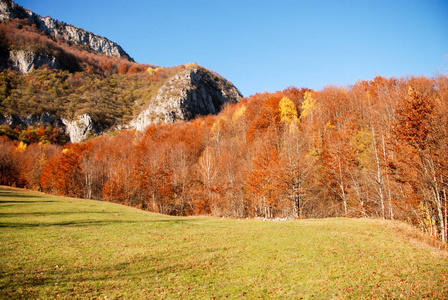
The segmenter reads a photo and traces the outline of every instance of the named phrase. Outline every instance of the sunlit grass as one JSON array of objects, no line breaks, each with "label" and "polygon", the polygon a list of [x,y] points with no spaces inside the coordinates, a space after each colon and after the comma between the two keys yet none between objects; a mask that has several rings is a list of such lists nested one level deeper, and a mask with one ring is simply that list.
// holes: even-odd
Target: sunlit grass
[{"label": "sunlit grass", "polygon": [[196,217],[172,217],[150,213],[110,203],[53,196],[0,187],[0,298],[128,298],[185,298],[189,299],[208,298],[335,298],[444,298],[448,298],[448,261],[446,253],[418,240],[421,236],[412,228],[401,223],[361,219],[329,219],[286,221],[236,220]]}]

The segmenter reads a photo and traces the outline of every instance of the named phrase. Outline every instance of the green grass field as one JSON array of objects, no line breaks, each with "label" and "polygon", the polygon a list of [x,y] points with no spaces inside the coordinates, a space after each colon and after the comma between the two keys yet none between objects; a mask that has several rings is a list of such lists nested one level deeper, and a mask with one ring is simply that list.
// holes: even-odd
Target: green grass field
[{"label": "green grass field", "polygon": [[363,298],[425,298],[448,299],[448,254],[413,228],[402,223],[367,219],[323,219],[284,221],[241,220],[198,217],[172,217],[150,213],[111,203],[52,196],[10,188],[0,187],[0,299],[37,298],[41,299],[56,298],[144,299],[149,298],[165,299],[262,298],[320,299]]}]

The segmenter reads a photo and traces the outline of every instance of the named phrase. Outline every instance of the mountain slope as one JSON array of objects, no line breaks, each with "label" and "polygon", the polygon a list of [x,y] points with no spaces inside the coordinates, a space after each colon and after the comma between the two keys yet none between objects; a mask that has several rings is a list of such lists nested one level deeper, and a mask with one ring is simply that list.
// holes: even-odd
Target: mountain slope
[{"label": "mountain slope", "polygon": [[235,86],[220,75],[195,64],[191,64],[168,68],[135,63],[125,51],[116,43],[87,31],[47,17],[42,17],[8,0],[0,0],[0,69],[4,70],[0,74],[0,124],[10,128],[49,125],[67,133],[73,142],[79,142],[91,135],[101,134],[105,131],[126,128],[142,130],[152,123],[186,121],[198,116],[218,113],[225,103],[236,103],[242,96]]},{"label": "mountain slope", "polygon": [[36,28],[54,40],[67,42],[73,46],[100,54],[104,54],[119,58],[124,58],[132,61],[132,59],[117,43],[113,42],[106,38],[94,34],[90,32],[54,19],[48,16],[44,17],[34,13],[32,11],[25,9],[9,0],[2,0],[0,3],[0,21],[11,20],[17,19],[18,20],[28,21],[30,25],[35,25]]}]

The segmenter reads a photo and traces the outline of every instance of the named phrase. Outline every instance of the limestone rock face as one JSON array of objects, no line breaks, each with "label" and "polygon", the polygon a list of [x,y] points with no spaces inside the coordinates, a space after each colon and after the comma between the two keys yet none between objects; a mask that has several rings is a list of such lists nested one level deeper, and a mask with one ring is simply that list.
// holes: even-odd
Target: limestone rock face
[{"label": "limestone rock face", "polygon": [[150,103],[149,107],[142,111],[135,119],[130,122],[129,127],[139,130],[143,130],[151,124],[158,123],[172,123],[178,120],[190,120],[200,115],[217,114],[225,103],[234,103],[238,102],[242,95],[234,85],[219,75],[198,66],[184,70],[173,77],[163,86],[162,86],[155,97]]},{"label": "limestone rock face", "polygon": [[56,40],[63,40],[71,44],[77,45],[85,47],[91,51],[116,57],[123,58],[133,61],[130,57],[117,43],[113,42],[106,38],[96,35],[91,32],[85,30],[53,19],[49,16],[43,17],[23,8],[12,1],[8,0],[0,0],[0,22],[9,19],[27,19],[46,34]]},{"label": "limestone rock face", "polygon": [[57,127],[61,127],[63,125],[61,120],[57,117],[49,114],[50,113],[44,113],[40,115],[22,116],[0,115],[0,125],[7,125],[13,128],[21,125],[25,127],[33,126],[48,125],[53,125]]},{"label": "limestone rock face", "polygon": [[93,34],[93,33],[74,26],[63,23],[55,20],[50,17],[42,17],[34,13],[30,12],[30,19],[34,20],[39,29],[56,39],[61,39],[73,44],[86,46],[95,52],[119,58],[124,57],[131,60],[128,54],[117,44],[106,38]]},{"label": "limestone rock face", "polygon": [[33,52],[29,50],[11,50],[10,53],[10,57],[11,63],[13,68],[19,71],[24,74],[29,72],[42,66],[48,66],[53,69],[61,68],[59,62],[56,58],[51,56],[46,53],[40,52]]},{"label": "limestone rock face", "polygon": [[27,18],[27,13],[26,15],[24,8],[20,9],[20,6],[19,6],[13,2],[8,0],[1,0],[0,3],[0,21],[2,21],[13,18],[21,18],[19,19]]},{"label": "limestone rock face", "polygon": [[82,142],[90,132],[94,130],[94,126],[93,122],[91,118],[88,114],[80,115],[76,120],[70,120],[63,118],[62,119],[63,124],[66,126],[65,131],[69,136],[71,142],[76,143]]},{"label": "limestone rock face", "polygon": [[41,115],[23,116],[0,115],[0,125],[6,125],[12,128],[19,126],[27,127],[32,126],[42,126],[51,125],[64,131],[70,138],[70,142],[77,143],[84,141],[89,134],[96,134],[96,129],[91,117],[87,114],[82,115],[74,120],[70,120],[63,117],[51,115],[48,112]]}]

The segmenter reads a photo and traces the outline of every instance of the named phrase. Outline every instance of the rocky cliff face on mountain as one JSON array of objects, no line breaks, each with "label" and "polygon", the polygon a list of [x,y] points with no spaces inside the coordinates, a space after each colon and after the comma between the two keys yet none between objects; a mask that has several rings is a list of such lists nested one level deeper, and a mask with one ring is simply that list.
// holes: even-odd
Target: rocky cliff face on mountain
[{"label": "rocky cliff face on mountain", "polygon": [[73,143],[85,140],[87,136],[98,135],[110,130],[123,129],[143,130],[151,124],[191,120],[198,116],[218,113],[226,103],[237,103],[242,96],[234,85],[216,73],[194,64],[169,68],[163,68],[135,63],[121,47],[107,39],[84,30],[47,17],[43,17],[23,8],[9,0],[0,0],[0,126],[6,126],[10,128],[23,128],[49,125],[64,131]]},{"label": "rocky cliff face on mountain", "polygon": [[9,52],[9,57],[11,62],[11,66],[16,70],[24,74],[29,72],[34,69],[36,69],[43,66],[47,66],[53,69],[57,69],[60,68],[59,60],[55,57],[51,56],[44,52],[35,52],[28,50],[13,50]]},{"label": "rocky cliff face on mountain", "polygon": [[169,79],[167,83],[161,87],[149,106],[138,115],[138,117],[130,122],[130,127],[139,130],[143,130],[151,124],[158,123],[172,123],[178,120],[190,120],[200,115],[217,114],[225,103],[236,103],[242,96],[236,87],[221,76],[196,65],[192,67],[188,68]]},{"label": "rocky cliff face on mountain", "polygon": [[45,34],[56,40],[62,40],[77,46],[81,46],[91,51],[101,54],[111,55],[110,56],[132,60],[128,54],[117,44],[104,37],[99,36],[77,27],[55,20],[48,16],[43,17],[28,10],[23,8],[10,0],[1,0],[0,5],[0,21],[11,19],[27,19]]}]

